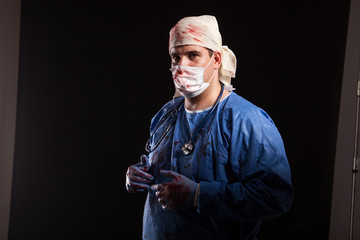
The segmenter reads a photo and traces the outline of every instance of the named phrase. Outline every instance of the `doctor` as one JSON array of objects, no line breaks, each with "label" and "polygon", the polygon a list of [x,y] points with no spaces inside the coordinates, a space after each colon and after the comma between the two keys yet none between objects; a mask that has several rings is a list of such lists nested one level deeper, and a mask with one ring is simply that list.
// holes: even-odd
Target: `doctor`
[{"label": "doctor", "polygon": [[151,136],[148,143],[149,156],[143,155],[140,162],[129,167],[126,176],[126,187],[129,192],[147,192],[147,198],[144,209],[143,226],[143,239],[255,239],[262,221],[285,213],[291,205],[293,193],[290,170],[281,136],[271,118],[262,110],[233,92],[230,78],[235,77],[236,63],[235,55],[227,46],[223,46],[221,37],[215,17],[205,15],[197,17],[187,17],[180,20],[170,31],[169,48],[171,59],[171,70],[176,91],[174,99],[165,104],[161,110],[153,117],[150,128]]}]

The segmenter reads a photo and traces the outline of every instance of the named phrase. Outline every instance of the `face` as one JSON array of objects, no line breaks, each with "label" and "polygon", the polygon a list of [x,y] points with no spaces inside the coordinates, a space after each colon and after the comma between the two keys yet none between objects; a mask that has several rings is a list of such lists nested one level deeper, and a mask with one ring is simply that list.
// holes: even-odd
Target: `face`
[{"label": "face", "polygon": [[209,53],[207,49],[203,47],[194,45],[186,45],[184,46],[180,46],[172,48],[170,52],[171,59],[171,63],[172,67],[176,65],[180,65],[198,67],[204,67],[209,63],[210,59]]},{"label": "face", "polygon": [[204,47],[193,45],[183,45],[185,46],[180,46],[172,48],[170,52],[171,60],[171,66],[181,65],[185,66],[198,67],[206,67],[209,62],[209,64],[207,68],[204,73],[204,79],[206,83],[211,77],[213,73],[220,65],[221,57],[219,52],[214,52],[212,57],[209,54],[209,50]]}]

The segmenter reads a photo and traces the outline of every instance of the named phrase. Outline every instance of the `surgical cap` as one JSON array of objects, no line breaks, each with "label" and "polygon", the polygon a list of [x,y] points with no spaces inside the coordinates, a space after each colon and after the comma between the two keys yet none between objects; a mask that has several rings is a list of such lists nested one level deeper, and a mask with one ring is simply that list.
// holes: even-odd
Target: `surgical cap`
[{"label": "surgical cap", "polygon": [[231,82],[231,78],[235,78],[236,66],[236,58],[234,53],[226,46],[222,44],[222,39],[216,18],[214,16],[206,15],[191,17],[186,17],[182,19],[170,30],[169,47],[169,53],[173,47],[185,45],[196,45],[200,46],[205,47],[214,51],[220,51],[222,59],[222,63],[219,72],[219,79],[225,86],[229,85],[227,89],[232,90]]}]

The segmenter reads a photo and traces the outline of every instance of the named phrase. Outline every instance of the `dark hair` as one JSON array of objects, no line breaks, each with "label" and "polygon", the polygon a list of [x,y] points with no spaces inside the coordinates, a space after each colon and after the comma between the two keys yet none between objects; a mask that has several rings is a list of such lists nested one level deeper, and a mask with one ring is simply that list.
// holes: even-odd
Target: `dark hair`
[{"label": "dark hair", "polygon": [[212,57],[212,56],[214,52],[214,51],[210,49],[208,49],[209,56]]}]

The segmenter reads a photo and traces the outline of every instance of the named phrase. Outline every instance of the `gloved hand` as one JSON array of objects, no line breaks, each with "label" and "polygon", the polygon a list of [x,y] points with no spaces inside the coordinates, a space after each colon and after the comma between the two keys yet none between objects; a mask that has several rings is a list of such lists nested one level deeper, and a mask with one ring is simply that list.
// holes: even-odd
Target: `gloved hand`
[{"label": "gloved hand", "polygon": [[194,199],[197,187],[198,184],[186,177],[180,174],[173,171],[161,170],[160,169],[160,173],[165,176],[168,176],[174,179],[174,181],[160,184],[152,185],[150,189],[154,190],[159,202],[164,210],[168,210],[177,207],[194,207]]},{"label": "gloved hand", "polygon": [[135,192],[142,192],[150,188],[148,184],[152,182],[154,178],[151,174],[147,173],[149,169],[150,165],[149,160],[147,156],[143,154],[140,158],[140,162],[129,167],[128,168],[126,175],[126,187],[127,191],[132,193]]}]

